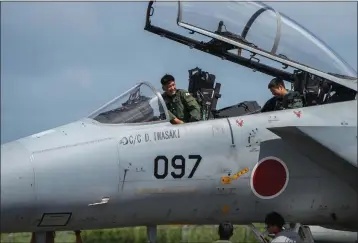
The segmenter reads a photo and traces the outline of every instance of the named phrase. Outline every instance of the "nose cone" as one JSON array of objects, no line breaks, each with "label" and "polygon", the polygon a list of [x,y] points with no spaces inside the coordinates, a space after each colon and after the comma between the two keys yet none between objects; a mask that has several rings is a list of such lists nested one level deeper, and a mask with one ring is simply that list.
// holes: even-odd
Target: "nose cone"
[{"label": "nose cone", "polygon": [[31,164],[31,155],[20,142],[16,141],[14,142],[8,143],[1,146],[1,227],[1,232],[9,232],[11,229],[24,224],[26,220],[29,220],[29,214],[35,205],[35,191],[33,166]]}]

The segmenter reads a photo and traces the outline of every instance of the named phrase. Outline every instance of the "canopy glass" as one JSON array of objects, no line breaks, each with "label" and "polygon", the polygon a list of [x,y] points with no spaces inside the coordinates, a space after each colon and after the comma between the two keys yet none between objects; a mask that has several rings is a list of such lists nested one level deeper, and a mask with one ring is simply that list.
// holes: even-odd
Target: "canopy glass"
[{"label": "canopy glass", "polygon": [[168,121],[168,112],[161,95],[148,83],[144,82],[136,85],[127,91],[117,97],[89,115],[89,118],[93,119],[101,123],[111,124],[134,123],[142,123],[155,122]]},{"label": "canopy glass", "polygon": [[[220,2],[193,2],[178,2],[178,24],[183,27],[193,30],[193,26],[214,33],[219,30],[231,32],[231,36],[223,35],[235,40],[241,40],[242,42],[258,49],[313,68],[326,73],[330,73],[352,77],[356,79],[357,73],[329,47],[306,29],[283,14],[278,12],[269,6],[259,2],[237,1],[225,2],[224,4]],[[188,25],[180,25],[181,23]]]}]

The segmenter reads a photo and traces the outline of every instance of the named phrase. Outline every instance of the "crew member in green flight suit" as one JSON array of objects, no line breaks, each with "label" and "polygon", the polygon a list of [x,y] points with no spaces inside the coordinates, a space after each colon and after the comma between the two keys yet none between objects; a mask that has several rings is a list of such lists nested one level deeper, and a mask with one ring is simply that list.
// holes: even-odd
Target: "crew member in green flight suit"
[{"label": "crew member in green flight suit", "polygon": [[169,113],[170,119],[171,124],[179,124],[197,121],[201,120],[201,108],[197,101],[188,91],[181,89],[177,89],[174,77],[169,74],[165,74],[161,79],[162,88],[164,92],[162,96],[166,104]]},{"label": "crew member in green flight suit", "polygon": [[279,110],[292,109],[302,108],[304,106],[303,104],[303,100],[299,93],[295,91],[289,90],[288,91],[285,87],[284,81],[280,78],[273,78],[268,85],[268,89],[270,90],[273,95],[273,97],[267,101],[263,107],[262,106],[261,112],[275,111]]}]

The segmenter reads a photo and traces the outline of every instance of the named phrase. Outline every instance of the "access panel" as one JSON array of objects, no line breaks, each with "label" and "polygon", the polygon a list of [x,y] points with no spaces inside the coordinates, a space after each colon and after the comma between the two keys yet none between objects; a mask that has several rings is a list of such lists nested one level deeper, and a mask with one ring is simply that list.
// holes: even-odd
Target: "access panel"
[{"label": "access panel", "polygon": [[[162,124],[135,127],[121,136],[118,144],[120,156],[120,166],[124,170],[120,172],[121,178],[120,193],[125,209],[125,218],[134,222],[145,223],[140,220],[158,220],[162,223],[173,221],[177,222],[186,215],[191,214],[195,218],[195,210],[207,208],[203,204],[210,203],[202,198],[206,196],[216,192],[216,183],[220,183],[220,169],[227,160],[227,156],[231,148],[231,135],[227,120],[218,121],[210,121],[196,122],[178,125]],[[145,200],[145,207],[142,206]]]}]

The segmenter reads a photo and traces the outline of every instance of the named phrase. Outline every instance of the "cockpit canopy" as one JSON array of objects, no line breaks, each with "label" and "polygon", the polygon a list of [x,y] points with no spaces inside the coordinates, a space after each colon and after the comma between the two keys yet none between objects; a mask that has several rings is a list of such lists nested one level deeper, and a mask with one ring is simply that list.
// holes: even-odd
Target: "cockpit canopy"
[{"label": "cockpit canopy", "polygon": [[159,122],[164,121],[168,121],[168,112],[165,104],[160,94],[148,83],[143,82],[136,85],[89,115],[89,118],[93,119],[101,123],[110,124],[137,123]]},{"label": "cockpit canopy", "polygon": [[[263,3],[244,1],[216,2],[186,2],[155,2],[155,14],[151,13],[149,17],[153,15],[147,23],[146,29],[153,32],[160,32],[161,30],[150,27],[153,18],[159,27],[198,41],[198,43],[188,44],[189,39],[184,39],[180,42],[208,52],[217,56],[226,51],[236,56],[237,63],[251,68],[256,61],[258,67],[262,65],[277,66],[276,72],[271,72],[274,76],[280,72],[284,77],[288,67],[298,70],[303,70],[314,74],[337,83],[353,90],[357,90],[357,73],[344,60],[317,37],[306,29],[286,16]],[[178,41],[179,35],[172,37],[165,37]],[[264,66],[260,71],[266,71],[268,66]],[[229,60],[228,55],[221,55]],[[184,28],[190,32],[183,32]],[[158,33],[164,37],[163,33]]]},{"label": "cockpit canopy", "polygon": [[[243,1],[233,1],[223,4],[220,2],[179,2],[179,10],[178,23],[184,23],[188,24],[192,27],[196,27],[214,33],[219,30],[219,34],[227,36],[231,39],[238,39],[243,42],[247,41],[251,46],[278,56],[281,56],[298,63],[304,64],[320,71],[353,77],[357,77],[356,72],[331,49],[317,37],[306,29],[283,14],[262,3]],[[226,31],[231,32],[231,37]]]}]

